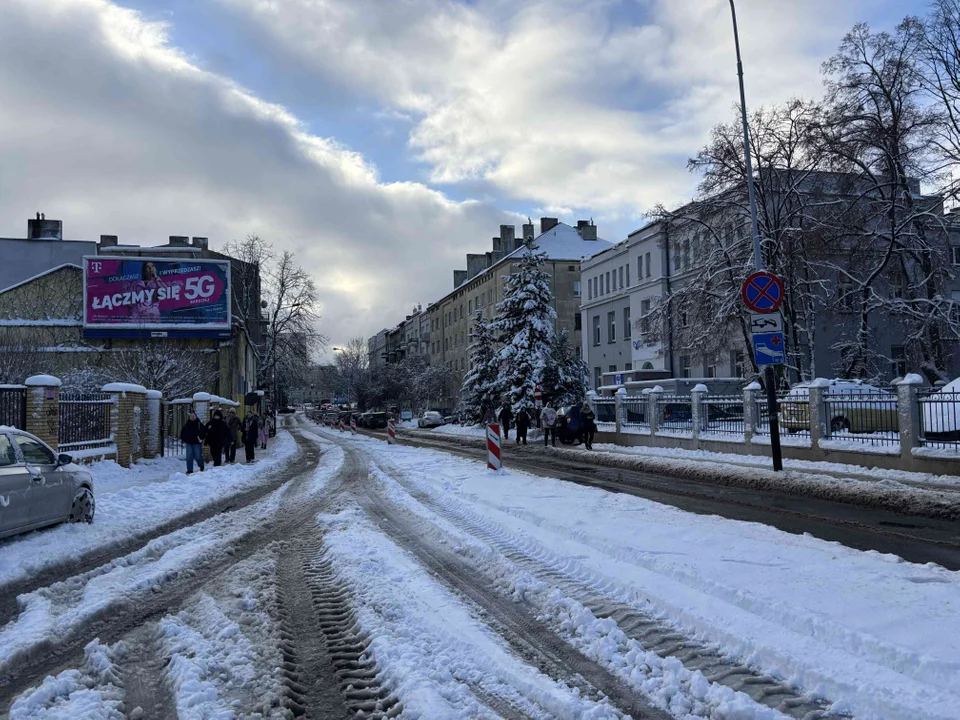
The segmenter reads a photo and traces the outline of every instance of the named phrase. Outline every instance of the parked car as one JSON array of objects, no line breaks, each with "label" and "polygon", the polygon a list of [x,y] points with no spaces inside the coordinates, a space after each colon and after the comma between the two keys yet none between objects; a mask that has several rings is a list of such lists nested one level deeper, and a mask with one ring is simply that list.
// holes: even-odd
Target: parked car
[{"label": "parked car", "polygon": [[425,411],[417,421],[418,428],[433,428],[438,427],[444,424],[444,418],[438,411]]},{"label": "parked car", "polygon": [[333,427],[339,420],[339,412],[335,410],[331,410],[324,413],[323,418],[323,423],[329,427]]},{"label": "parked car", "polygon": [[362,427],[365,428],[369,427],[368,423],[369,419],[372,414],[371,412],[365,412],[360,414],[357,420],[358,427]]},{"label": "parked car", "polygon": [[924,440],[933,441],[953,441],[960,440],[960,377],[920,400],[921,412],[921,424]]},{"label": "parked car", "polygon": [[367,427],[373,429],[380,429],[387,428],[388,424],[388,414],[385,412],[375,412],[369,414]]},{"label": "parked car", "polygon": [[[896,396],[890,392],[870,384],[855,380],[830,379],[826,392],[825,410],[827,414],[825,421],[832,435],[846,432],[863,433],[897,432],[899,427]],[[789,431],[796,432],[809,429],[809,383],[796,384],[780,403],[780,425]]]},{"label": "parked car", "polygon": [[555,433],[558,440],[563,444],[579,444],[580,440],[580,405],[573,405],[559,408],[555,425]]},{"label": "parked car", "polygon": [[62,522],[93,522],[95,511],[94,483],[90,473],[73,464],[69,454],[57,455],[47,444],[31,434],[12,428],[4,428],[0,433],[0,495],[4,499],[0,511],[0,538]]}]

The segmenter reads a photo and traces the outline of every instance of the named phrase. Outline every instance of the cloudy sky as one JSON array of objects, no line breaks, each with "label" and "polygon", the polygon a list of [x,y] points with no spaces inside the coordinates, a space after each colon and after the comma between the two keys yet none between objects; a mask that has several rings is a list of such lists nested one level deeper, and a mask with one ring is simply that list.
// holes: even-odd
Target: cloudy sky
[{"label": "cloudy sky", "polygon": [[[696,180],[684,168],[715,122],[729,120],[738,91],[727,0],[124,0],[0,0],[0,236],[24,236],[27,217],[37,210],[63,221],[66,238],[95,240],[101,233],[118,234],[123,242],[161,245],[169,235],[209,235],[214,246],[254,232],[297,255],[321,288],[323,329],[334,345],[396,323],[417,301],[425,305],[452,289],[452,271],[464,264],[464,253],[487,251],[499,225],[552,214],[568,222],[593,217],[603,238],[616,241],[638,226],[654,203],[674,204],[692,195]],[[820,94],[819,66],[856,20],[889,29],[906,14],[924,12],[924,0],[738,0],[749,106]]]}]

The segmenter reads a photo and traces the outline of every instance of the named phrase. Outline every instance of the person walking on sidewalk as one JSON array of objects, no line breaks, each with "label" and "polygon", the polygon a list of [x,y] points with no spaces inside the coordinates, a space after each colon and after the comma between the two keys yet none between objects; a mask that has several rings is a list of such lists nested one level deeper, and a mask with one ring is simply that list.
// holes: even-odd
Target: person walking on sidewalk
[{"label": "person walking on sidewalk", "polygon": [[245,422],[244,441],[246,460],[248,464],[254,462],[255,458],[255,449],[259,436],[259,419],[255,411],[251,411],[247,417]]},{"label": "person walking on sidewalk", "polygon": [[195,460],[201,473],[204,469],[204,465],[202,444],[206,434],[206,429],[192,409],[180,432],[180,439],[184,445],[186,457],[187,475],[192,474]]},{"label": "person walking on sidewalk", "polygon": [[540,420],[544,436],[544,444],[546,447],[552,438],[552,445],[556,447],[556,428],[557,414],[548,401],[540,412]]},{"label": "person walking on sidewalk", "polygon": [[224,450],[229,440],[229,428],[223,418],[222,412],[218,409],[213,412],[213,416],[206,426],[206,443],[209,447],[213,461],[213,465],[217,467],[221,465]]},{"label": "person walking on sidewalk", "polygon": [[483,414],[483,422],[485,426],[495,423],[496,419],[495,414],[493,408],[489,406],[485,406]]},{"label": "person walking on sidewalk", "polygon": [[527,443],[527,432],[530,425],[530,419],[526,410],[521,407],[516,416],[516,443],[526,445]]},{"label": "person walking on sidewalk", "polygon": [[508,403],[501,410],[498,418],[503,429],[503,439],[509,439],[509,431],[511,422],[513,419],[513,413]]},{"label": "person walking on sidewalk", "polygon": [[228,412],[227,427],[228,425],[228,442],[225,449],[226,453],[225,461],[231,463],[236,462],[236,454],[238,445],[241,441],[241,436],[243,429],[243,423],[238,417],[235,409],[231,408]]},{"label": "person walking on sidewalk", "polygon": [[585,401],[582,406],[580,414],[581,424],[581,438],[588,450],[593,450],[592,445],[596,430],[595,415],[590,407],[589,403]]},{"label": "person walking on sidewalk", "polygon": [[263,418],[260,426],[259,437],[260,448],[264,450],[267,448],[267,445],[269,433],[269,429],[272,418],[269,414]]}]

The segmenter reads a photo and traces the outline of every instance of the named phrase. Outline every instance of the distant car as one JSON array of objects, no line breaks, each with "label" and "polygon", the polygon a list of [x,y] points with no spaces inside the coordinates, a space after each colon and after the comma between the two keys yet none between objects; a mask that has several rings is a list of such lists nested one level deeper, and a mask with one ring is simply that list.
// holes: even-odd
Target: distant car
[{"label": "distant car", "polygon": [[386,412],[375,412],[369,414],[366,427],[373,429],[379,429],[387,428],[388,424],[388,416]]},{"label": "distant car", "polygon": [[327,411],[323,416],[323,423],[326,425],[331,427],[338,423],[339,419],[339,413],[334,410],[332,411]]},{"label": "distant car", "polygon": [[[897,432],[899,427],[896,396],[892,393],[870,384],[854,380],[830,379],[825,402],[827,416],[825,420],[832,434],[838,434],[846,432],[863,433]],[[792,388],[786,397],[780,401],[780,425],[792,433],[809,429],[809,383],[799,383]]]},{"label": "distant car", "polygon": [[47,444],[31,434],[12,428],[3,428],[0,432],[0,497],[4,498],[0,512],[0,538],[66,521],[93,523],[95,511],[94,481],[90,473],[73,464],[69,454],[57,455]]},{"label": "distant car", "polygon": [[438,427],[444,424],[444,418],[439,412],[433,411],[425,411],[417,421],[417,426],[420,428],[433,428]]},{"label": "distant car", "polygon": [[368,423],[369,417],[372,413],[368,412],[363,412],[365,413],[360,413],[357,419],[357,425],[364,428],[368,427]]},{"label": "distant car", "polygon": [[291,414],[295,413],[295,409],[291,407],[287,406],[282,408],[278,411],[281,414]]}]

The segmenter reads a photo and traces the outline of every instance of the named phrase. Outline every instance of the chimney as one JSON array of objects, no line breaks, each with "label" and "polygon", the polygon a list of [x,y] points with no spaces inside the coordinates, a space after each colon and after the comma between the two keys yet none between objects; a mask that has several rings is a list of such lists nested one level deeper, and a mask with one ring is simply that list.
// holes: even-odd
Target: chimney
[{"label": "chimney", "polygon": [[492,248],[493,252],[501,252],[502,248],[501,237],[493,237],[492,240]]},{"label": "chimney", "polygon": [[114,247],[118,245],[118,236],[114,235],[108,235],[100,234],[100,242],[99,244],[101,248],[108,247]]},{"label": "chimney", "polygon": [[540,234],[542,234],[557,226],[559,222],[557,218],[541,217],[540,222]]},{"label": "chimney", "polygon": [[467,270],[467,274],[468,278],[472,278],[484,270],[487,266],[485,254],[466,254]]},{"label": "chimney", "polygon": [[46,220],[44,216],[38,213],[36,219],[28,219],[28,232],[27,239],[32,240],[53,240],[58,241],[62,240],[62,221],[56,220]]},{"label": "chimney", "polygon": [[193,247],[200,248],[204,250],[208,249],[208,237],[192,237],[192,243]]},{"label": "chimney", "polygon": [[597,241],[597,231],[596,226],[591,223],[578,228],[578,229],[583,240],[588,241]]},{"label": "chimney", "polygon": [[454,278],[454,288],[458,287],[464,283],[468,279],[467,270],[453,270]]},{"label": "chimney", "polygon": [[506,249],[507,253],[515,247],[515,225],[500,225],[501,248]]},{"label": "chimney", "polygon": [[522,239],[526,242],[532,240],[535,236],[535,227],[533,223],[527,223],[522,226]]},{"label": "chimney", "polygon": [[189,236],[169,236],[169,246],[185,247],[189,246]]}]

